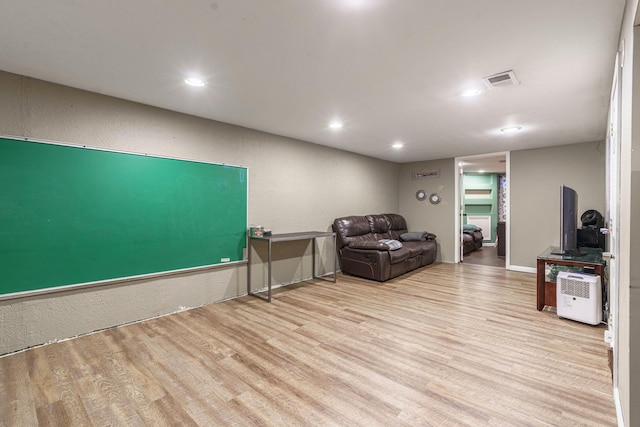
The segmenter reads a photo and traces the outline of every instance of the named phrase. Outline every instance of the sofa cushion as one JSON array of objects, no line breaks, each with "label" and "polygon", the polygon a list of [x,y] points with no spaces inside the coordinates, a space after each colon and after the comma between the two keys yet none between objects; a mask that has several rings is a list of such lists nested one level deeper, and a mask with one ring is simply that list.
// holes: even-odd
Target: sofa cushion
[{"label": "sofa cushion", "polygon": [[425,243],[425,241],[410,241],[406,242],[403,242],[403,247],[407,248],[410,252],[410,256],[413,257],[420,255],[423,253],[423,243]]},{"label": "sofa cushion", "polygon": [[370,228],[370,232],[378,234],[386,234],[389,230],[389,225],[390,225],[386,216],[382,214],[375,215],[365,215],[369,223]]},{"label": "sofa cushion", "polygon": [[338,248],[340,249],[345,246],[349,245],[349,243],[360,240],[376,240],[371,233],[369,223],[366,217],[362,216],[349,216],[335,219],[333,226],[334,230],[337,234],[337,240]]},{"label": "sofa cushion", "polygon": [[389,224],[389,228],[392,230],[398,230],[396,231],[405,230],[406,233],[407,228],[406,221],[402,215],[396,214],[384,214],[384,216],[388,218]]},{"label": "sofa cushion", "polygon": [[396,264],[404,261],[410,258],[411,256],[411,251],[407,248],[403,246],[397,250],[389,251],[388,252],[390,259],[390,263],[392,264]]},{"label": "sofa cushion", "polygon": [[390,238],[400,240],[400,236],[408,231],[406,222],[403,216],[398,214],[389,214],[383,214],[387,218],[389,225],[389,229],[388,233]]},{"label": "sofa cushion", "polygon": [[437,253],[437,244],[435,240],[427,240],[427,241],[419,243],[421,247],[423,254],[432,253],[434,254]]}]

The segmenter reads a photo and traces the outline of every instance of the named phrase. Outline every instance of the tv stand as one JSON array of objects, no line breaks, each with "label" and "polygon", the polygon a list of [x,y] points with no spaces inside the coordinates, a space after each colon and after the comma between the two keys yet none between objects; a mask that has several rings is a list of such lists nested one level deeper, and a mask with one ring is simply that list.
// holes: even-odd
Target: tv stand
[{"label": "tv stand", "polygon": [[[549,264],[578,267],[582,269],[585,267],[592,267],[595,275],[599,275],[602,280],[602,286],[605,287],[604,269],[607,263],[603,260],[601,248],[590,248],[586,247],[580,248],[581,255],[566,255],[558,254],[559,248],[552,245],[537,257],[537,310],[541,311],[545,306],[556,307],[556,281],[546,281],[546,265]],[[605,298],[605,292],[603,292],[603,301]]]},{"label": "tv stand", "polygon": [[574,250],[569,250],[561,251],[559,247],[554,247],[556,250],[552,252],[551,251],[551,255],[555,255],[562,256],[568,258],[575,257],[579,257],[587,254],[586,253],[586,252],[581,250],[581,248],[576,249],[578,250],[572,251]]}]

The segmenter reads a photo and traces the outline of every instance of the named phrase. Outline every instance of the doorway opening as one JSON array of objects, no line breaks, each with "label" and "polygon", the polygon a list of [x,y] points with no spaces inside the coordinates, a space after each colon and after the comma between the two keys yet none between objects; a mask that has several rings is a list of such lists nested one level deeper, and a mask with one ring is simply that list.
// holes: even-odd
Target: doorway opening
[{"label": "doorway opening", "polygon": [[509,152],[489,154],[456,158],[456,220],[456,262],[486,265],[505,268],[509,265],[509,231],[508,226],[509,206],[508,202],[509,198]]}]

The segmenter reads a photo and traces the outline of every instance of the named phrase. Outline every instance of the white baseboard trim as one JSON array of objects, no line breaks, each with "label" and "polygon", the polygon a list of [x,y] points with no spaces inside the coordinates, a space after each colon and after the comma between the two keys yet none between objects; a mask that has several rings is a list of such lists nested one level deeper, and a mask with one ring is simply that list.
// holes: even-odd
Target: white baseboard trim
[{"label": "white baseboard trim", "polygon": [[523,272],[532,273],[537,273],[537,269],[533,267],[520,266],[512,265],[508,265],[510,266],[506,266],[507,270]]},{"label": "white baseboard trim", "polygon": [[483,242],[483,246],[490,247],[495,247],[498,245],[494,242]]}]

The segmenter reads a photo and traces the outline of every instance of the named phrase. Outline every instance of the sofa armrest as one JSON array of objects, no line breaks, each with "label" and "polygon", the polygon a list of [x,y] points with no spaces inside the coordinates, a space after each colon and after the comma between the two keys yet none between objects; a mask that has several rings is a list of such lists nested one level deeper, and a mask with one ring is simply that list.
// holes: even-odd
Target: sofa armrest
[{"label": "sofa armrest", "polygon": [[390,278],[391,265],[390,258],[391,251],[385,250],[378,250],[374,248],[362,249],[353,248],[347,246],[340,250],[341,267],[343,272],[347,274],[352,274],[374,280],[380,281],[384,281]]},{"label": "sofa armrest", "polygon": [[389,246],[385,243],[380,242],[370,240],[372,241],[362,241],[352,242],[347,246],[351,249],[372,250],[376,250],[389,251]]}]

